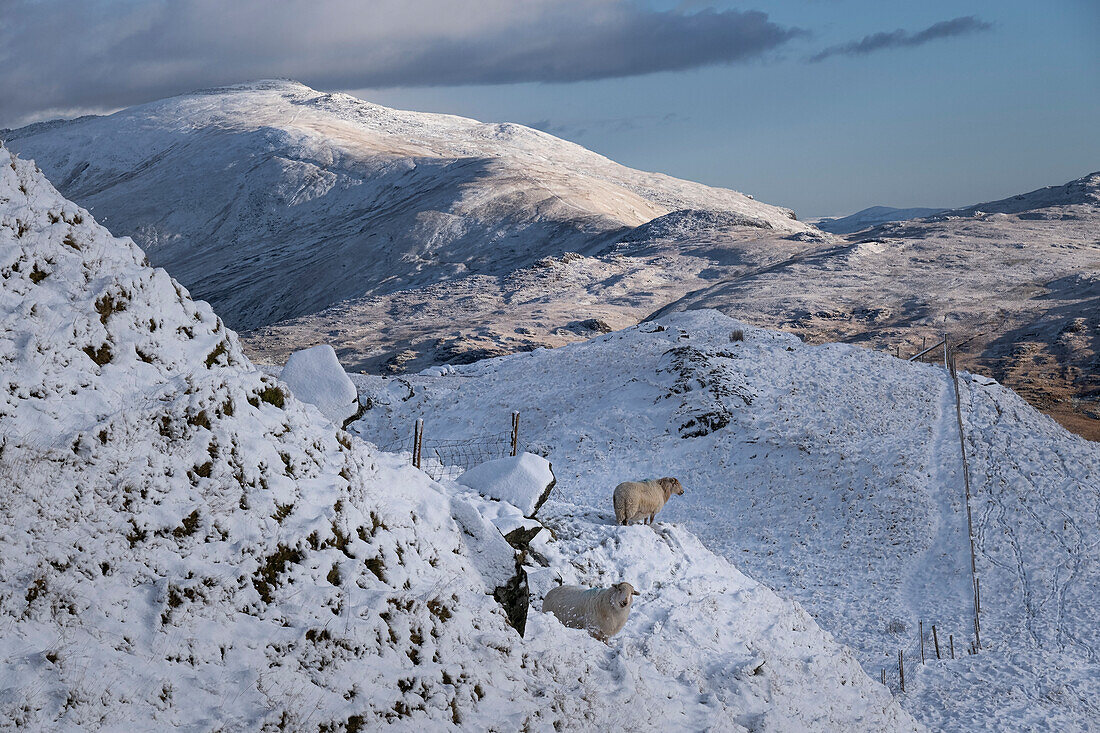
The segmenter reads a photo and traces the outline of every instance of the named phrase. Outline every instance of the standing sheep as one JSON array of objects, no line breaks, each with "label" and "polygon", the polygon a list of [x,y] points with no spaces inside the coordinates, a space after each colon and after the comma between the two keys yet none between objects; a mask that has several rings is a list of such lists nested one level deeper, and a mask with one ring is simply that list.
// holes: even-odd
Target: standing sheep
[{"label": "standing sheep", "polygon": [[638,482],[630,481],[620,483],[614,490],[614,507],[617,524],[624,525],[635,520],[644,519],[646,524],[652,523],[653,519],[673,494],[681,495],[685,492],[678,479],[670,477]]},{"label": "standing sheep", "polygon": [[543,611],[553,613],[563,625],[572,628],[585,629],[596,638],[605,642],[622,629],[627,620],[634,595],[639,594],[630,583],[622,582],[610,587],[586,589],[579,586],[561,586],[550,589],[543,601]]}]

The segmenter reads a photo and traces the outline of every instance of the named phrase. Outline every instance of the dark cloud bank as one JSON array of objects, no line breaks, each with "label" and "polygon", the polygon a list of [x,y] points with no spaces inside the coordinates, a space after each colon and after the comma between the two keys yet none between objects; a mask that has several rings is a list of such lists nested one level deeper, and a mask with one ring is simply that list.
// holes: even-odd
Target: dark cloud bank
[{"label": "dark cloud bank", "polygon": [[890,32],[880,32],[868,35],[859,40],[827,48],[809,58],[809,62],[818,62],[833,56],[859,56],[890,48],[918,46],[934,40],[976,33],[991,29],[992,25],[973,16],[964,16],[936,23],[914,34],[901,29]]},{"label": "dark cloud bank", "polygon": [[[11,0],[0,0],[0,128],[47,116],[65,116],[91,109],[110,109],[204,87],[270,77],[294,78],[323,89],[587,81],[744,62],[767,56],[794,39],[809,36],[807,30],[776,24],[763,12],[712,9],[655,11],[630,0],[370,0]],[[857,41],[825,49],[808,59],[815,62],[837,55],[858,55],[986,30],[991,25],[971,16],[941,22],[915,33],[902,30],[872,34]]]},{"label": "dark cloud bank", "polygon": [[585,81],[744,62],[767,54],[807,31],[778,25],[761,12],[705,9],[697,12],[655,11],[626,0],[556,0],[460,2],[444,0],[355,2],[351,0],[237,0],[228,3],[209,0],[6,0],[0,3],[0,99],[5,100],[0,125],[45,112],[122,106],[196,88],[265,77],[292,77],[323,88],[346,88]]}]

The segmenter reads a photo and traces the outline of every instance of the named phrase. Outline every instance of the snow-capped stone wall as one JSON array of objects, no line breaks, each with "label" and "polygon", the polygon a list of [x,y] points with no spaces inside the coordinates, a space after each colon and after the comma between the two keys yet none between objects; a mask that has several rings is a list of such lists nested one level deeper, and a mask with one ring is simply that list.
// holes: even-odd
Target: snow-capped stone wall
[{"label": "snow-capped stone wall", "polygon": [[538,455],[524,452],[518,455],[492,460],[475,466],[458,477],[458,483],[471,488],[486,497],[509,503],[518,508],[527,517],[532,517],[549,496],[555,480],[550,462]]}]

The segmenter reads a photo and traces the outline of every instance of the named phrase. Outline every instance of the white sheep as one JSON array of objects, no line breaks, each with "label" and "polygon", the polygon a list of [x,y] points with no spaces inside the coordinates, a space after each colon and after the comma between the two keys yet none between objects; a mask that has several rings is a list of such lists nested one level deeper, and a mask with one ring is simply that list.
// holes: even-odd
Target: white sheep
[{"label": "white sheep", "polygon": [[544,596],[543,611],[553,613],[563,625],[572,628],[585,629],[594,637],[605,642],[622,629],[628,618],[634,595],[639,594],[630,583],[621,582],[608,588],[594,588],[588,589],[578,586],[565,585],[553,588]]},{"label": "white sheep", "polygon": [[681,495],[685,492],[678,479],[670,477],[643,481],[629,481],[621,483],[615,488],[613,497],[616,520],[618,524],[623,525],[635,520],[644,519],[647,524],[652,523],[653,519],[673,494]]}]

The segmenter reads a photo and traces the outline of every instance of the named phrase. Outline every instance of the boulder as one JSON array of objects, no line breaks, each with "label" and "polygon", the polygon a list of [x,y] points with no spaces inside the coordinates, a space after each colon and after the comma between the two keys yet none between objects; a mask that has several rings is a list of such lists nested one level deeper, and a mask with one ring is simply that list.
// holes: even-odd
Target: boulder
[{"label": "boulder", "polygon": [[550,462],[536,454],[522,453],[517,456],[498,459],[477,465],[460,476],[456,481],[486,497],[511,504],[519,509],[525,517],[532,518],[545,501],[556,482]]},{"label": "boulder", "polygon": [[311,403],[319,408],[323,414],[338,426],[343,425],[346,420],[356,415],[359,409],[357,391],[353,383],[341,366],[334,350],[330,345],[322,344],[291,354],[279,377],[300,401]]}]

